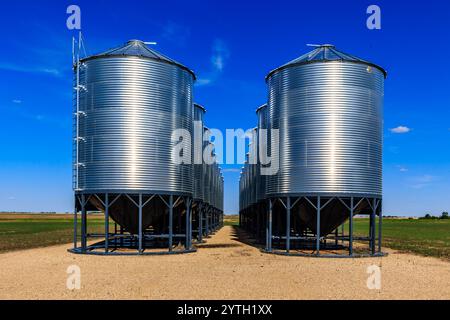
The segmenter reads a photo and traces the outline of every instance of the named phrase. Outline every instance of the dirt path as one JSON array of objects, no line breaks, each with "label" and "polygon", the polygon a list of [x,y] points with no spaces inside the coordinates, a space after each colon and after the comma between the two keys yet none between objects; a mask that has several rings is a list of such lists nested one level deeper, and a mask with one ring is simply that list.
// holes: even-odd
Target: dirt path
[{"label": "dirt path", "polygon": [[[68,245],[58,246],[0,254],[0,299],[186,299],[450,299],[450,263],[436,259],[398,253],[391,251],[389,257],[354,259],[324,259],[280,256],[264,254],[254,247],[245,244],[237,240],[234,227],[224,227],[193,254],[168,256],[114,257],[73,255],[67,252]],[[367,267],[374,264],[382,267],[382,290],[369,290],[367,286]],[[67,267],[75,264],[81,268],[81,289],[72,291],[66,289]]]}]

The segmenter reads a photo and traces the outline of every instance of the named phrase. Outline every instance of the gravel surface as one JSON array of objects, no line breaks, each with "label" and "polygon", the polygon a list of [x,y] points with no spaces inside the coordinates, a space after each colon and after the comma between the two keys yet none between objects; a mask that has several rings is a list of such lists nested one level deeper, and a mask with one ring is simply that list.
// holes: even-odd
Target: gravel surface
[{"label": "gravel surface", "polygon": [[[450,263],[437,259],[404,254],[389,250],[389,256],[381,258],[335,259],[292,257],[264,254],[256,248],[239,241],[234,228],[226,226],[200,246],[197,253],[167,256],[87,256],[70,254],[66,251],[69,245],[55,246],[0,254],[0,299],[450,299]],[[66,270],[71,265],[78,265],[81,270],[81,290],[68,290],[66,286],[67,275]],[[366,269],[371,265],[379,265],[382,271],[381,290],[369,290],[366,283],[369,275]]]}]

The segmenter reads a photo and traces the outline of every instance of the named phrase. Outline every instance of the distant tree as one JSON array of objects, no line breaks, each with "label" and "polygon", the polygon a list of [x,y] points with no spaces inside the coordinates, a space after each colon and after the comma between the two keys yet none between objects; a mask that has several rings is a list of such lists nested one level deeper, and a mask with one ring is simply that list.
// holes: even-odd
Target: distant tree
[{"label": "distant tree", "polygon": [[424,217],[424,219],[432,219],[432,216],[431,215],[427,213]]},{"label": "distant tree", "polygon": [[443,212],[440,218],[441,219],[449,219],[449,213],[447,212]]}]

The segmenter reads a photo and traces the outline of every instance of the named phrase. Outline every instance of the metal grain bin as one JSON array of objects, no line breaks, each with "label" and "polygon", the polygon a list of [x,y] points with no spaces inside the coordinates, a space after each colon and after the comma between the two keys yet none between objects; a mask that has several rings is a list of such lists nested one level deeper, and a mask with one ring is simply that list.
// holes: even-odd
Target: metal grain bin
[{"label": "metal grain bin", "polygon": [[80,136],[85,140],[80,146],[79,189],[84,190],[137,190],[175,192],[189,194],[193,192],[192,165],[179,166],[171,162],[171,151],[174,144],[170,139],[173,129],[185,129],[192,133],[192,88],[195,77],[192,71],[170,59],[146,47],[142,41],[132,40],[122,47],[82,60],[83,66],[80,71],[86,91],[82,92],[80,99],[80,108],[85,114],[80,120]]},{"label": "metal grain bin", "polygon": [[194,104],[194,136],[193,136],[194,153],[194,199],[204,201],[204,186],[205,182],[206,168],[203,164],[203,147],[204,117],[206,111],[204,107],[198,104]]},{"label": "metal grain bin", "polygon": [[220,176],[219,193],[219,208],[222,213],[224,212],[224,178],[222,172],[221,172]]},{"label": "metal grain bin", "polygon": [[[261,129],[268,130],[268,111],[267,104],[264,104],[256,110],[257,117],[258,121],[257,128],[258,133],[257,140],[258,160],[259,158],[258,164],[256,170],[257,170],[256,185],[257,201],[265,200],[266,195],[266,175],[261,175],[261,164],[260,153],[263,143],[267,143],[269,140],[269,135],[263,136]],[[267,141],[265,142],[263,141],[263,137]]]},{"label": "metal grain bin", "polygon": [[[79,159],[75,166],[78,170],[77,191],[88,192],[118,192],[125,193],[138,192],[187,195],[191,196],[193,192],[193,165],[175,165],[171,159],[171,151],[176,142],[171,142],[171,135],[174,129],[184,129],[192,134],[193,126],[193,112],[192,93],[195,76],[193,72],[179,63],[147,47],[142,41],[133,40],[120,47],[82,60],[80,70],[80,83],[84,89],[80,91],[79,109],[82,114],[79,119],[79,140],[78,153]],[[114,219],[129,229],[135,231],[137,222],[120,215],[125,215],[127,205],[123,204],[119,209],[110,211]],[[144,218],[144,227],[149,224],[149,218]]]},{"label": "metal grain bin", "polygon": [[[339,51],[333,45],[323,45],[310,52],[270,72],[266,79],[269,87],[269,108],[270,128],[279,130],[280,137],[279,150],[280,169],[277,175],[268,177],[267,193],[271,196],[286,195],[321,195],[334,196],[341,195],[382,197],[382,120],[385,71],[379,66]],[[328,221],[323,227],[323,233],[328,231],[342,221]],[[339,220],[346,219],[340,216]]]},{"label": "metal grain bin", "polygon": [[[258,153],[257,144],[257,138],[258,132],[257,128],[253,128],[251,133],[252,139],[249,145],[249,160],[250,182],[250,204],[252,205],[257,203],[257,181],[259,173],[259,167],[257,163],[257,151]],[[253,158],[255,160],[250,160]]]},{"label": "metal grain bin", "polygon": [[[212,179],[211,175],[212,171],[212,165],[205,162],[203,162],[204,178],[203,192],[204,198],[204,202],[211,205],[212,191],[210,188]],[[207,149],[212,143],[208,141],[203,141],[203,146],[204,154]],[[209,136],[210,134],[210,130],[206,127],[204,127],[204,136]]]}]

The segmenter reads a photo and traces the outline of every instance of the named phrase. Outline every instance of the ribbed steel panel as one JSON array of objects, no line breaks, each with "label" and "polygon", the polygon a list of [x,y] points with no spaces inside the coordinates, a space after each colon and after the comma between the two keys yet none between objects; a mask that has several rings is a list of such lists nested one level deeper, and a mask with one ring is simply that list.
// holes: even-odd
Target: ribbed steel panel
[{"label": "ribbed steel panel", "polygon": [[258,132],[257,128],[253,128],[252,131],[252,141],[249,145],[249,165],[250,179],[249,177],[250,183],[250,204],[253,204],[257,202],[257,177],[259,173],[259,166],[255,161],[250,159],[257,156],[257,138]]},{"label": "ribbed steel panel", "polygon": [[268,176],[267,193],[271,195],[282,194],[361,194],[381,196],[382,192],[382,125],[384,73],[378,68],[360,62],[356,63],[344,61],[326,61],[320,62],[289,66],[271,74],[267,79],[269,88],[269,109],[270,125],[272,129],[280,129],[279,155],[273,151],[272,156],[280,156],[280,171],[276,175]]},{"label": "ribbed steel panel", "polygon": [[218,165],[216,165],[215,176],[214,190],[215,192],[215,201],[214,206],[217,208],[219,208],[219,188],[220,170]]},{"label": "ribbed steel panel", "polygon": [[[203,161],[204,179],[203,191],[204,197],[204,202],[208,204],[211,204],[212,192],[210,187],[211,185],[211,174],[212,172],[211,165],[204,162]],[[204,151],[212,144],[208,141],[204,141],[203,145]],[[207,136],[210,134],[209,129],[205,127],[204,130],[204,135]]]},{"label": "ribbed steel panel", "polygon": [[[200,105],[194,103],[194,121],[197,122],[194,126],[194,137],[195,141],[193,141],[194,147],[194,199],[204,200],[204,195],[206,168],[203,164],[203,141],[204,121],[205,109]],[[197,135],[201,135],[198,138]]]},{"label": "ribbed steel panel", "polygon": [[251,203],[251,194],[250,190],[251,186],[251,174],[249,162],[249,154],[247,153],[245,157],[245,165],[244,163],[245,171],[245,193],[244,191],[245,197],[245,206],[248,207]]},{"label": "ribbed steel panel", "polygon": [[172,162],[171,153],[175,142],[171,142],[172,131],[176,129],[186,129],[192,134],[193,113],[192,92],[194,77],[191,72],[174,64],[156,60],[133,56],[101,56],[85,60],[80,70],[80,83],[87,89],[80,92],[80,110],[86,114],[80,117],[79,123],[81,140],[79,144],[79,188],[85,191],[94,190],[137,190],[193,194],[193,165],[177,165]]},{"label": "ribbed steel panel", "polygon": [[[268,129],[269,124],[268,123],[268,110],[267,103],[257,109],[256,113],[257,113],[258,124],[257,125],[258,134],[257,138],[258,152],[258,157],[259,161],[256,170],[256,200],[260,201],[266,198],[266,175],[261,175],[261,162],[260,153],[263,144],[267,144],[269,140],[269,136],[267,131],[265,136],[262,134],[261,129]],[[265,140],[267,141],[263,141],[263,137]]]}]

